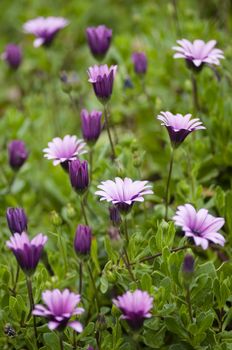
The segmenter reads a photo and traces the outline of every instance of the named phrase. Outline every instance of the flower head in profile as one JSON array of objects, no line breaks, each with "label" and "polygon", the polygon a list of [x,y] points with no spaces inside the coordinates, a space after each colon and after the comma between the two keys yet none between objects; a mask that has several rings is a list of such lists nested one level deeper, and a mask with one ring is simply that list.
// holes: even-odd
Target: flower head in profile
[{"label": "flower head in profile", "polygon": [[132,61],[134,65],[134,69],[135,73],[140,74],[145,74],[147,70],[147,58],[145,53],[143,52],[134,52],[132,55]]},{"label": "flower head in profile", "polygon": [[104,104],[108,102],[112,94],[114,80],[116,73],[117,69],[117,65],[108,67],[105,63],[105,65],[99,65],[101,66],[96,65],[89,67],[88,72],[89,79],[87,80],[93,85],[94,91],[97,97],[102,104]]},{"label": "flower head in profile", "polygon": [[23,231],[27,231],[27,217],[23,209],[24,208],[16,208],[10,207],[12,208],[7,208],[6,217],[9,229],[13,235],[16,232],[21,234]]},{"label": "flower head in profile", "polygon": [[89,113],[86,109],[82,109],[81,114],[82,129],[82,133],[84,140],[88,143],[93,144],[96,142],[100,135],[102,129],[101,120],[102,116],[102,112],[93,110],[93,111]]},{"label": "flower head in profile", "polygon": [[128,323],[132,329],[136,330],[142,327],[143,323],[146,318],[150,318],[152,316],[150,312],[151,312],[153,305],[153,299],[146,291],[142,291],[138,289],[133,292],[127,291],[124,295],[120,296],[115,299],[113,299],[113,303],[121,310],[123,315],[121,317],[122,319],[126,319]]},{"label": "flower head in profile", "polygon": [[209,241],[219,245],[224,246],[225,242],[225,238],[218,232],[221,229],[225,222],[224,218],[211,216],[206,209],[201,209],[197,212],[194,207],[190,204],[184,204],[186,205],[179,206],[173,219],[176,226],[180,226],[184,232],[186,237],[191,237],[194,241],[197,246],[201,245],[200,246],[204,249],[208,249]]},{"label": "flower head in profile", "polygon": [[68,20],[62,17],[55,17],[51,16],[49,17],[39,17],[28,21],[23,25],[23,29],[25,33],[33,34],[36,38],[34,41],[34,47],[38,47],[42,45],[47,46],[52,42],[55,36],[61,29],[65,27],[69,24]]},{"label": "flower head in profile", "polygon": [[69,162],[69,173],[70,181],[72,186],[79,194],[83,194],[87,189],[89,184],[88,165],[88,163],[86,160],[82,161],[78,159],[74,160]]},{"label": "flower head in profile", "polygon": [[36,305],[33,311],[33,315],[45,317],[49,320],[48,324],[49,330],[55,330],[62,331],[68,326],[72,328],[77,332],[82,332],[83,328],[80,322],[70,320],[72,316],[81,315],[85,310],[76,306],[79,304],[81,298],[79,294],[75,294],[66,289],[63,291],[56,289],[53,290],[47,290],[42,293],[42,298],[45,306],[40,304]]},{"label": "flower head in profile", "polygon": [[64,169],[68,171],[68,165],[70,161],[74,160],[80,155],[87,152],[85,149],[85,142],[82,141],[84,140],[79,139],[75,136],[66,135],[63,139],[62,139],[58,137],[54,138],[51,142],[48,143],[48,147],[43,150],[45,158],[53,160],[53,165],[56,166],[60,163],[64,168]]},{"label": "flower head in profile", "polygon": [[8,151],[9,165],[10,165],[12,169],[16,170],[16,171],[20,169],[27,159],[29,155],[24,142],[20,140],[12,140],[8,145]]},{"label": "flower head in profile", "polygon": [[89,27],[86,29],[86,33],[89,46],[90,49],[92,53],[96,58],[101,59],[105,56],[110,46],[111,41],[112,37],[112,30],[108,28],[104,25],[100,25],[96,27]]},{"label": "flower head in profile", "polygon": [[94,193],[100,196],[100,201],[106,200],[107,202],[111,202],[118,207],[121,212],[126,213],[132,206],[134,202],[143,202],[144,200],[143,196],[147,194],[153,194],[153,192],[150,188],[152,187],[148,183],[148,181],[133,181],[127,177],[123,179],[116,177],[114,182],[113,180],[102,181],[100,185],[97,186],[99,190]]},{"label": "flower head in profile", "polygon": [[74,242],[74,248],[77,254],[86,255],[87,255],[90,253],[92,240],[92,231],[90,227],[88,226],[79,224],[76,230],[76,232]]},{"label": "flower head in profile", "polygon": [[205,129],[205,127],[203,126],[201,121],[197,118],[191,119],[191,114],[184,115],[180,114],[172,114],[171,112],[167,111],[165,112],[160,112],[160,113],[157,117],[157,119],[162,121],[161,125],[163,125],[167,128],[173,148],[177,148],[185,139],[190,133],[196,130]]},{"label": "flower head in profile", "polygon": [[11,249],[15,256],[19,265],[24,272],[26,274],[29,276],[33,274],[39,262],[44,246],[47,241],[47,237],[41,233],[34,237],[31,241],[26,233],[22,232],[21,234],[17,233],[11,236],[10,240],[6,242],[7,247]]},{"label": "flower head in profile", "polygon": [[15,69],[16,69],[20,66],[22,59],[22,51],[20,47],[20,46],[13,44],[8,44],[5,49],[4,53],[1,56],[2,59],[6,61],[10,68]]},{"label": "flower head in profile", "polygon": [[217,42],[214,40],[210,40],[209,42],[205,42],[202,40],[196,40],[192,43],[185,39],[176,41],[180,45],[172,48],[177,52],[174,54],[174,58],[184,58],[190,68],[197,70],[201,70],[204,64],[213,65],[220,65],[220,59],[224,59],[224,55],[222,50],[215,48]]}]

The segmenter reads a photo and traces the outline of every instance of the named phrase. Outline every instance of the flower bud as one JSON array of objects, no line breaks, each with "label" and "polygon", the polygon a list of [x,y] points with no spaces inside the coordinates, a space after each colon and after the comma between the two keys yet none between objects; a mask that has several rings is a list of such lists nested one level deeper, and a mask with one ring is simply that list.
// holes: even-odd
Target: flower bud
[{"label": "flower bud", "polygon": [[5,51],[2,55],[2,59],[6,61],[8,63],[9,67],[16,70],[20,65],[22,60],[22,52],[21,48],[17,45],[13,44],[8,44],[5,49]]},{"label": "flower bud", "polygon": [[62,223],[62,219],[59,215],[54,209],[51,213],[51,220],[53,225],[56,226],[60,226]]},{"label": "flower bud", "polygon": [[102,112],[100,112],[93,110],[93,111],[89,113],[86,109],[82,109],[81,114],[82,130],[82,134],[85,141],[91,144],[92,142],[93,144],[96,142],[100,135],[102,128],[101,122]]},{"label": "flower bud", "polygon": [[90,227],[85,225],[81,225],[80,223],[77,228],[74,241],[74,248],[78,256],[79,254],[83,255],[87,255],[90,253],[91,247],[92,235],[92,231]]},{"label": "flower bud", "polygon": [[17,170],[22,166],[27,159],[28,157],[28,153],[25,146],[24,142],[20,140],[14,140],[8,144],[8,151],[9,163],[12,169]]},{"label": "flower bud", "polygon": [[78,159],[71,161],[69,164],[69,171],[70,181],[73,188],[80,194],[84,193],[85,191],[88,187],[89,183],[88,166],[88,162],[86,161],[81,161]]},{"label": "flower bud", "polygon": [[135,73],[140,74],[145,74],[147,70],[147,58],[145,53],[143,52],[134,52],[132,55],[132,60],[134,65],[134,69]]},{"label": "flower bud", "polygon": [[13,235],[15,233],[20,233],[20,235],[23,231],[27,231],[27,218],[23,208],[8,208],[6,213],[6,217],[9,229]]},{"label": "flower bud", "polygon": [[194,258],[191,254],[187,254],[184,258],[182,269],[183,273],[186,277],[187,274],[189,276],[193,274],[194,270]]}]

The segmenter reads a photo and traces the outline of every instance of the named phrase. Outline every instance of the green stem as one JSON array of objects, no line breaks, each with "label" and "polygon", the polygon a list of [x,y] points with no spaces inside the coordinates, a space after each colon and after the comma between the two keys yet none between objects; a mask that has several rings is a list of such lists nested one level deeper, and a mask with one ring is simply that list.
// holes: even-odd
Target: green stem
[{"label": "green stem", "polygon": [[61,230],[58,230],[58,242],[59,248],[63,257],[64,264],[65,274],[67,273],[68,269],[68,264],[67,257],[63,242],[62,238],[62,234]]},{"label": "green stem", "polygon": [[60,350],[64,350],[63,339],[63,333],[60,332],[59,336]]},{"label": "green stem", "polygon": [[129,274],[134,282],[136,282],[136,280],[132,271],[131,267],[132,263],[131,265],[128,254],[126,249],[124,246],[123,250],[125,257],[125,258],[122,256],[124,263],[126,266]]},{"label": "green stem", "polygon": [[97,308],[97,309],[98,314],[100,309],[99,305],[100,306],[98,297],[98,293],[94,278],[92,273],[91,266],[90,268],[89,263],[87,263],[87,266],[91,281],[94,289],[95,295],[96,304]]},{"label": "green stem", "polygon": [[188,285],[186,288],[186,300],[188,307],[189,316],[192,323],[193,323],[193,317],[192,308],[190,294],[190,290]]},{"label": "green stem", "polygon": [[108,136],[111,148],[112,154],[112,159],[114,160],[116,158],[115,151],[112,138],[111,136],[109,122],[107,107],[107,105],[104,105],[104,109],[105,123]]},{"label": "green stem", "polygon": [[[140,263],[147,261],[152,260],[158,257],[162,256],[162,254],[164,253],[160,252],[154,255],[144,257],[140,259],[136,262],[129,263],[131,264],[129,265],[133,265],[139,262]],[[171,254],[172,252],[176,252],[190,248],[192,247],[187,245],[185,246],[184,246],[177,248],[170,249]]]},{"label": "green stem", "polygon": [[83,272],[83,264],[82,260],[80,260],[79,265],[79,292],[80,296],[82,292],[82,288]]},{"label": "green stem", "polygon": [[127,244],[128,246],[129,242],[128,227],[127,222],[127,218],[128,217],[124,216],[124,221],[123,219],[124,223],[124,232]]},{"label": "green stem", "polygon": [[92,182],[93,166],[93,154],[94,150],[92,146],[91,145],[89,152],[89,157],[90,173],[90,183]]},{"label": "green stem", "polygon": [[84,196],[82,196],[81,199],[81,206],[82,212],[84,219],[86,225],[88,226],[88,222],[86,213],[85,208],[84,200]]},{"label": "green stem", "polygon": [[174,149],[172,148],[171,154],[171,158],[170,163],[168,176],[166,189],[165,198],[165,219],[167,222],[168,218],[168,209],[170,193],[169,194],[170,188],[170,183],[172,172],[174,157]]},{"label": "green stem", "polygon": [[[30,306],[29,314],[28,315],[27,320],[29,320],[31,316],[31,314],[34,308],[34,302],[32,286],[32,282],[31,278],[27,276],[26,278],[28,293],[29,298]],[[34,315],[33,316],[33,324],[34,334],[36,341],[37,347],[38,349],[38,337],[36,325],[36,319]]]},{"label": "green stem", "polygon": [[16,273],[14,284],[12,291],[13,291],[13,294],[15,294],[16,290],[19,277],[20,269],[19,264],[17,264],[17,268]]},{"label": "green stem", "polygon": [[200,109],[199,105],[198,94],[197,81],[196,77],[193,72],[191,76],[192,86],[192,93],[193,103],[194,111],[195,113],[199,111]]}]

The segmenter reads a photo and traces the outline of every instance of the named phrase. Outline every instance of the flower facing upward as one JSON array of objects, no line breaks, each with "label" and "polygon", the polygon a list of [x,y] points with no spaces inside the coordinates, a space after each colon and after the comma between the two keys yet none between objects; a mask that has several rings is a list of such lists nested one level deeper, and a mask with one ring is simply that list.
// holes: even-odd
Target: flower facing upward
[{"label": "flower facing upward", "polygon": [[113,88],[113,84],[117,69],[117,65],[108,67],[105,63],[105,65],[99,65],[101,66],[96,65],[89,67],[88,72],[89,79],[87,80],[93,85],[94,91],[96,95],[100,102],[104,104],[107,103],[111,96]]},{"label": "flower facing upward", "polygon": [[180,114],[175,115],[170,112],[166,111],[167,112],[160,112],[160,114],[156,118],[162,121],[161,125],[163,125],[167,128],[173,148],[177,148],[185,139],[190,133],[196,130],[205,129],[205,127],[203,126],[201,121],[197,118],[191,119],[191,114],[184,115]]},{"label": "flower facing upward", "polygon": [[99,191],[96,191],[95,194],[101,196],[100,201],[106,200],[107,202],[111,202],[116,205],[121,212],[126,213],[132,206],[134,202],[143,202],[144,200],[143,196],[147,194],[153,194],[153,191],[150,189],[152,185],[148,185],[148,181],[133,181],[129,178],[122,179],[116,176],[115,181],[110,180],[102,181],[100,185],[98,185]]},{"label": "flower facing upward", "polygon": [[214,39],[206,43],[202,40],[196,40],[192,43],[185,39],[176,41],[181,46],[174,46],[173,49],[177,52],[174,54],[174,58],[184,58],[189,66],[190,67],[199,70],[203,67],[204,63],[211,65],[220,65],[220,59],[224,59],[223,51],[219,49],[215,48],[216,42]]},{"label": "flower facing upward", "polygon": [[1,56],[2,59],[5,60],[12,69],[16,69],[20,66],[22,59],[22,52],[21,48],[17,45],[13,44],[8,44],[5,49],[4,53]]},{"label": "flower facing upward", "polygon": [[175,225],[180,226],[185,233],[185,237],[192,237],[196,245],[198,246],[200,245],[203,249],[207,249],[210,241],[214,243],[219,245],[224,246],[225,242],[224,238],[221,234],[217,232],[224,225],[225,221],[223,218],[210,215],[206,209],[201,209],[197,212],[194,207],[190,204],[186,204],[178,207],[176,214],[173,218]]},{"label": "flower facing upward", "polygon": [[14,140],[10,142],[8,146],[8,153],[9,163],[12,168],[12,169],[17,170],[24,164],[28,157],[28,152],[26,149],[25,144],[23,141],[19,140]]},{"label": "flower facing upward", "polygon": [[106,54],[110,46],[111,41],[112,37],[112,30],[108,28],[104,25],[100,25],[96,27],[89,27],[86,29],[86,33],[89,46],[92,53],[96,58],[102,59]]},{"label": "flower facing upward", "polygon": [[36,236],[30,241],[28,235],[24,232],[20,233],[22,234],[16,233],[5,243],[13,252],[17,260],[19,265],[25,274],[29,275],[33,274],[38,264],[45,244],[48,238],[41,233]]},{"label": "flower facing upward", "polygon": [[102,116],[102,112],[97,111],[93,110],[93,111],[89,113],[86,109],[82,109],[81,114],[82,129],[82,133],[84,140],[88,143],[93,144],[96,142],[100,135],[102,129],[101,120]]},{"label": "flower facing upward", "polygon": [[135,73],[140,74],[145,74],[147,70],[147,58],[145,53],[143,52],[134,52],[132,55],[132,61],[134,65],[134,69]]},{"label": "flower facing upward", "polygon": [[22,232],[27,230],[27,217],[23,209],[24,208],[8,208],[6,214],[7,221],[9,229],[13,235],[16,232],[21,234]]},{"label": "flower facing upward", "polygon": [[135,290],[134,292],[127,291],[126,293],[116,299],[113,299],[113,303],[121,310],[123,314],[121,317],[126,320],[131,327],[136,330],[142,327],[145,318],[149,318],[152,316],[150,312],[153,306],[153,299],[147,292],[139,290]]},{"label": "flower facing upward", "polygon": [[68,169],[68,165],[69,161],[75,160],[78,156],[82,154],[88,152],[84,149],[85,145],[85,141],[84,143],[83,140],[79,139],[75,136],[66,135],[63,139],[62,139],[58,137],[54,138],[51,142],[48,143],[48,147],[43,150],[45,158],[53,160],[53,165],[55,166],[59,164],[61,164],[67,171]]},{"label": "flower facing upward", "polygon": [[23,25],[23,29],[25,33],[33,34],[36,38],[34,41],[34,47],[38,47],[42,45],[48,46],[51,43],[55,36],[60,30],[61,29],[65,27],[69,24],[69,21],[64,18],[60,17],[54,17],[50,16],[52,17],[39,17],[28,21]]},{"label": "flower facing upward", "polygon": [[72,328],[77,332],[82,332],[83,328],[80,322],[76,321],[70,321],[72,316],[79,315],[83,313],[85,309],[76,307],[79,302],[81,298],[80,295],[72,293],[67,288],[63,291],[56,289],[49,291],[49,289],[42,293],[42,298],[46,306],[40,304],[36,305],[33,311],[33,315],[48,318],[48,326],[50,330],[55,330],[62,331],[68,326]]},{"label": "flower facing upward", "polygon": [[87,255],[90,253],[92,238],[92,231],[90,227],[85,225],[78,225],[75,236],[74,243],[74,248],[77,254],[86,255]]},{"label": "flower facing upward", "polygon": [[88,187],[89,183],[88,166],[88,162],[84,160],[85,161],[81,161],[78,159],[74,160],[69,162],[69,173],[70,181],[72,186],[77,192],[81,194],[85,192],[85,191]]}]

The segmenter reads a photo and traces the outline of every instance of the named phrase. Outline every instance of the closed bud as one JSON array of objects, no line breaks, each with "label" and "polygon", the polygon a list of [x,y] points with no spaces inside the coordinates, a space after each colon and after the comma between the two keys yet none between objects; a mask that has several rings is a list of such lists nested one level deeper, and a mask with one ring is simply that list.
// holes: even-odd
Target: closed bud
[{"label": "closed bud", "polygon": [[20,168],[28,158],[28,153],[25,146],[24,142],[20,140],[14,140],[10,142],[8,146],[8,151],[9,163],[12,169],[17,170],[21,169]]},{"label": "closed bud", "polygon": [[87,255],[90,253],[91,247],[92,235],[92,231],[90,227],[85,225],[81,225],[80,223],[77,228],[74,240],[74,248],[78,256],[79,254],[83,255]]},{"label": "closed bud", "polygon": [[89,113],[86,109],[82,109],[81,114],[82,130],[82,134],[85,141],[90,144],[94,144],[96,142],[100,135],[102,129],[101,120],[102,116],[102,112],[97,111],[93,110],[93,111]]},{"label": "closed bud", "polygon": [[69,219],[73,219],[76,215],[76,212],[74,208],[71,203],[68,203],[66,207],[66,210],[67,216]]},{"label": "closed bud", "polygon": [[6,61],[10,68],[14,69],[15,70],[20,66],[22,59],[22,52],[21,48],[17,45],[13,44],[8,44],[5,49],[5,52],[1,55],[2,59]]},{"label": "closed bud", "polygon": [[135,73],[140,74],[145,74],[147,70],[147,58],[145,53],[143,52],[134,52],[132,55],[132,60],[134,65],[134,69]]},{"label": "closed bud", "polygon": [[107,327],[105,316],[103,314],[99,314],[98,318],[96,322],[96,329],[100,331],[102,331],[106,329]]},{"label": "closed bud", "polygon": [[53,225],[56,226],[60,226],[62,223],[62,219],[57,212],[53,210],[51,213],[51,220]]},{"label": "closed bud", "polygon": [[27,218],[23,208],[8,208],[6,213],[6,217],[9,229],[13,235],[15,233],[20,233],[20,235],[23,231],[27,231]]},{"label": "closed bud", "polygon": [[70,181],[72,186],[79,194],[83,194],[86,190],[88,187],[89,183],[88,166],[88,162],[84,160],[85,161],[79,161],[81,160],[77,159],[70,162],[69,163],[69,173]]},{"label": "closed bud", "polygon": [[185,276],[188,275],[192,275],[194,271],[194,258],[191,254],[187,254],[184,258],[182,269],[183,273]]}]

